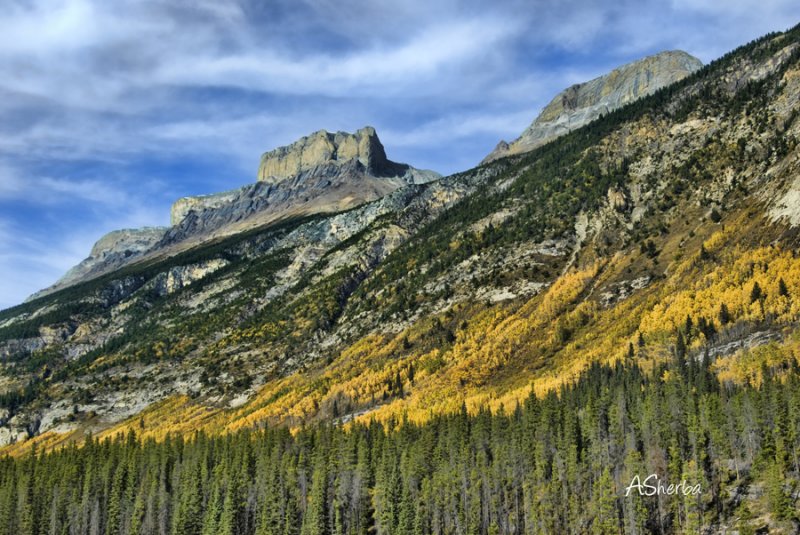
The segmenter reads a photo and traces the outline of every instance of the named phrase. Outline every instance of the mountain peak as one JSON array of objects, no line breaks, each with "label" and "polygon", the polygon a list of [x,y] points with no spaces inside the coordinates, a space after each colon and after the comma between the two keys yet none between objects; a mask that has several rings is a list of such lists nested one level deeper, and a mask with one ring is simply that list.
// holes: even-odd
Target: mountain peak
[{"label": "mountain peak", "polygon": [[257,197],[264,201],[270,196],[270,203],[279,206],[278,196],[284,200],[302,198],[304,203],[316,197],[343,195],[350,204],[337,206],[342,209],[378,198],[404,185],[425,183],[441,177],[434,171],[417,169],[409,165],[389,160],[373,126],[365,126],[354,133],[319,130],[301,138],[290,144],[262,153],[256,184],[233,190],[207,195],[183,197],[174,203],[171,210],[171,226],[178,226],[191,211],[199,213],[205,210],[214,210],[244,203],[251,209],[254,205],[251,197]]},{"label": "mountain peak", "polygon": [[274,183],[324,165],[332,165],[339,166],[356,161],[361,164],[366,172],[375,175],[380,175],[395,165],[388,161],[383,147],[374,128],[370,126],[366,126],[353,133],[339,131],[334,133],[324,130],[320,130],[302,138],[289,145],[277,148],[267,152],[262,155],[258,173],[258,181]]},{"label": "mountain peak", "polygon": [[517,140],[510,143],[501,142],[481,163],[485,163],[506,156],[527,152],[592,121],[599,117],[684,78],[702,67],[702,62],[686,52],[679,50],[670,50],[651,55],[616,68],[608,73],[588,81],[570,86],[555,96]]}]

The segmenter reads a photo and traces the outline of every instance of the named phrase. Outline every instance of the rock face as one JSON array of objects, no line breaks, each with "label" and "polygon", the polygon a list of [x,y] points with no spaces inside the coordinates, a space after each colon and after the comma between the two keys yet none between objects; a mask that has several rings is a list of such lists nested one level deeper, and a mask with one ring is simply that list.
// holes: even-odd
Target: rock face
[{"label": "rock face", "polygon": [[237,196],[240,190],[229,190],[229,191],[206,195],[185,197],[181,198],[172,205],[170,216],[170,224],[173,226],[179,224],[186,216],[189,212],[194,210],[198,212],[207,209],[215,209],[233,201]]},{"label": "rock face", "polygon": [[359,130],[354,134],[343,132],[330,133],[324,130],[320,130],[289,145],[272,150],[262,155],[258,173],[258,180],[273,184],[319,167],[333,165],[342,165],[352,161],[358,161],[367,173],[377,176],[396,176],[404,173],[410,167],[389,161],[386,156],[385,151],[373,127],[368,126]]},{"label": "rock face", "polygon": [[162,296],[169,295],[191,284],[228,265],[228,262],[223,259],[213,259],[209,261],[183,266],[176,266],[156,276],[153,282],[154,289],[157,295]]},{"label": "rock face", "polygon": [[145,252],[161,241],[168,229],[164,227],[146,227],[138,229],[126,229],[113,231],[100,238],[93,246],[89,256],[71,269],[52,286],[30,296],[28,300],[43,296],[76,283],[93,277],[122,266]]},{"label": "rock face", "polygon": [[145,227],[138,229],[128,229],[113,231],[107,234],[95,243],[87,260],[91,259],[102,260],[114,255],[119,255],[132,254],[146,250],[163,237],[166,227]]},{"label": "rock face", "polygon": [[607,74],[586,82],[574,85],[557,94],[518,139],[509,144],[503,141],[481,162],[486,163],[502,157],[527,152],[592,121],[599,117],[684,78],[702,67],[702,61],[682,51],[666,51],[619,67]]},{"label": "rock face", "polygon": [[[287,189],[284,181],[291,179],[306,186],[320,176],[329,179],[346,175],[354,176],[360,174],[376,178],[397,179],[404,184],[423,183],[441,177],[435,172],[418,170],[408,165],[388,160],[384,148],[373,127],[367,126],[352,134],[345,132],[332,133],[320,130],[289,145],[277,148],[262,155],[257,175],[258,182]],[[249,185],[239,189],[208,195],[186,197],[179,199],[171,208],[171,225],[178,225],[192,211],[199,213],[205,210],[218,210],[240,202],[243,195],[248,197],[259,196],[270,188],[261,188]]]}]

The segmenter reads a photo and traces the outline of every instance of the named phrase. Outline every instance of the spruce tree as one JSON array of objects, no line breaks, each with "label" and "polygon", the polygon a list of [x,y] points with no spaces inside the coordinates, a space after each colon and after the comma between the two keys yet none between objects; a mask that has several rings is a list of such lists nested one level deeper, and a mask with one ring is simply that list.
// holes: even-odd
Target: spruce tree
[{"label": "spruce tree", "polygon": [[612,478],[608,467],[605,467],[602,472],[599,478],[593,485],[592,498],[592,506],[593,516],[591,526],[591,533],[594,535],[616,535],[620,533],[619,523],[617,511],[617,497],[614,482]]}]

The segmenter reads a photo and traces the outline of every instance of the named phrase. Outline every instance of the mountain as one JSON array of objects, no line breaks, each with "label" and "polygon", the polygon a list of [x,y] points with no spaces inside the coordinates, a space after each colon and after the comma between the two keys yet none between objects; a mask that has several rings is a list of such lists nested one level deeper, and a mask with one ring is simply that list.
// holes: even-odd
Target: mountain
[{"label": "mountain", "polygon": [[[163,520],[181,532],[271,532],[484,533],[658,533],[793,532],[800,445],[800,257],[800,147],[800,27],[751,42],[683,78],[527,152],[512,154],[458,174],[423,183],[411,178],[380,198],[338,211],[317,210],[241,222],[225,213],[235,197],[188,212],[158,243],[171,254],[145,253],[136,261],[0,313],[1,438],[11,456],[83,442],[55,453],[0,463],[0,512],[13,510],[23,517],[44,503],[59,505],[41,516],[61,527],[73,515],[77,526]],[[290,162],[280,152],[255,186],[272,188],[321,165],[335,178],[342,153],[368,177],[382,166],[373,145],[349,142],[345,151],[327,134],[303,140]],[[624,496],[637,474],[700,484],[699,495]]]},{"label": "mountain", "polygon": [[684,78],[702,67],[702,61],[682,51],[666,51],[621,66],[606,74],[586,82],[573,85],[556,95],[521,136],[511,143],[501,141],[493,151],[483,159],[484,163],[506,156],[530,151],[556,138],[580,127],[608,113]]},{"label": "mountain", "polygon": [[238,233],[284,219],[320,213],[339,212],[379,198],[405,185],[425,183],[440,178],[437,172],[416,169],[387,159],[384,148],[374,128],[367,126],[352,134],[344,132],[330,133],[322,130],[286,146],[264,153],[261,158],[256,183],[221,193],[181,198],[173,204],[170,214],[171,227],[114,231],[103,237],[95,244],[89,257],[73,268],[54,285],[33,295],[29,299],[34,299],[137,262],[165,257],[220,237]]},{"label": "mountain", "polygon": [[[511,400],[572,375],[593,361],[613,358],[641,331],[655,355],[683,319],[670,306],[675,292],[715,266],[695,266],[694,252],[702,245],[720,262],[731,255],[734,242],[752,252],[774,241],[789,243],[794,229],[795,44],[787,35],[766,40],[751,55],[740,52],[533,151],[423,184],[414,170],[387,161],[372,128],[353,135],[318,133],[262,156],[258,182],[236,191],[177,203],[173,226],[144,252],[122,253],[135,261],[114,261],[114,268],[0,314],[0,355],[9,389],[36,385],[24,407],[25,423],[9,423],[15,434],[108,427],[156,402],[181,393],[215,413],[240,405],[270,421],[296,424],[330,417],[334,403],[339,413],[383,418],[403,410],[415,418],[450,409],[464,399],[474,406],[494,398]],[[384,384],[413,366],[420,371],[413,390],[401,396]],[[729,306],[733,318],[751,323],[758,314],[738,302]],[[693,304],[686,312],[711,319],[717,312]],[[614,319],[624,310],[629,319],[623,324]],[[741,284],[753,284],[755,271]]]}]

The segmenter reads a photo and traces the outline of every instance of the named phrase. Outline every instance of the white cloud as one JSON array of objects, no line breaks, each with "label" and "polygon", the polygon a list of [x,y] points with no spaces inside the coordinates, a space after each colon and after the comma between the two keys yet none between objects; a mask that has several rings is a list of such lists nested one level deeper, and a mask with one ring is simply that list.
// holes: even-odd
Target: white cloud
[{"label": "white cloud", "polygon": [[448,79],[440,78],[445,72],[474,61],[516,34],[521,28],[512,20],[491,21],[470,19],[449,22],[412,33],[400,43],[377,45],[342,55],[315,53],[288,55],[276,50],[262,48],[234,54],[192,53],[191,57],[180,55],[164,59],[152,73],[152,81],[159,85],[226,86],[285,94],[337,96],[391,97],[400,93],[419,95],[442,93],[454,88]]},{"label": "white cloud", "polygon": [[[531,111],[527,109],[506,113],[476,113],[456,114],[436,119],[409,130],[381,129],[381,138],[385,145],[400,147],[412,147],[426,144],[437,146],[482,134],[493,136],[499,138],[511,132],[517,132],[516,136],[523,131],[531,121]],[[484,155],[475,155],[478,161]]]},{"label": "white cloud", "polygon": [[34,238],[30,229],[21,228],[7,220],[0,219],[0,310],[20,303],[32,293],[52,284],[70,268],[86,256],[90,246],[87,242],[83,233],[71,236],[66,239],[53,240],[52,236]]}]

